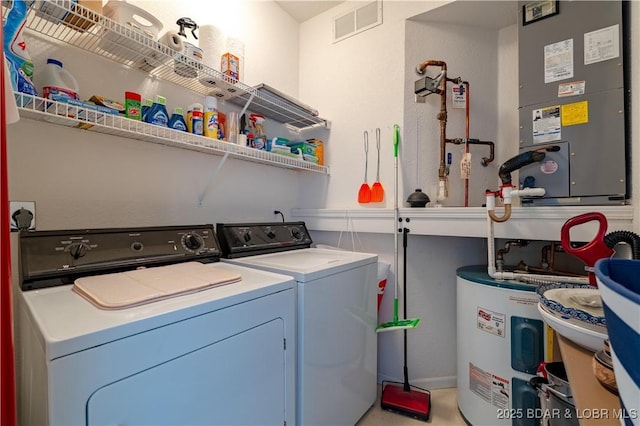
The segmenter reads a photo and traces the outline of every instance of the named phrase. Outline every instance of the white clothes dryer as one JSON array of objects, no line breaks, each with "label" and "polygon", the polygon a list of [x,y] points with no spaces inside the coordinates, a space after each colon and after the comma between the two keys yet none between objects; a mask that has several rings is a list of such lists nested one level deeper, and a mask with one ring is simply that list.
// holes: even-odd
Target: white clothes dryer
[{"label": "white clothes dryer", "polygon": [[[17,314],[19,424],[62,425],[112,424],[215,425],[272,425],[295,424],[295,302],[294,281],[287,276],[219,262],[220,251],[212,225],[203,226],[99,230],[30,232],[21,236],[22,288]],[[108,310],[99,308],[71,289],[76,277],[186,261],[200,261],[215,270],[240,273],[241,281],[124,309]]]},{"label": "white clothes dryer", "polygon": [[234,224],[217,224],[217,231],[223,253],[223,262],[231,263],[292,276],[296,282],[297,300],[297,425],[354,425],[376,401],[377,375],[377,255],[345,251],[311,248],[311,238],[303,222],[274,223]]}]

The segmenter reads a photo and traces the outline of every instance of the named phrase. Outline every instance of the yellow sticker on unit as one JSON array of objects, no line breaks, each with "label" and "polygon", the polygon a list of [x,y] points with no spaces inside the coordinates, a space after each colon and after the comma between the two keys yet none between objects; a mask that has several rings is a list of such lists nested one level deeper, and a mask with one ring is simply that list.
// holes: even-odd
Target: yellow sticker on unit
[{"label": "yellow sticker on unit", "polygon": [[575,102],[577,103],[566,104],[561,106],[561,120],[562,126],[567,126],[588,123],[588,101]]}]

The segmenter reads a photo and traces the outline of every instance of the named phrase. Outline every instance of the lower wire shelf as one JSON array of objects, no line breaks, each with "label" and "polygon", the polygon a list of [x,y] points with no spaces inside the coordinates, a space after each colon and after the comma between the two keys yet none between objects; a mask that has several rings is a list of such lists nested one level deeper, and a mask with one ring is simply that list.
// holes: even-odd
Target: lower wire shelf
[{"label": "lower wire shelf", "polygon": [[226,155],[233,158],[285,168],[329,174],[328,166],[323,166],[296,158],[289,157],[266,151],[245,147],[231,143],[147,123],[93,109],[89,106],[79,106],[47,99],[19,92],[14,92],[19,111],[22,118],[51,123],[57,125],[69,127],[132,139],[215,155],[222,156]]}]

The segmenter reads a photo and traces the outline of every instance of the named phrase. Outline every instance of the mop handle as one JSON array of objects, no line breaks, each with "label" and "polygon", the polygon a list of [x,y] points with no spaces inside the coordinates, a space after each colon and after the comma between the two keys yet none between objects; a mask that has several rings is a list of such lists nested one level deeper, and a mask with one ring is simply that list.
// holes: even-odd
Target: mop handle
[{"label": "mop handle", "polygon": [[398,195],[398,156],[399,134],[399,126],[395,123],[394,128],[393,142],[394,146],[394,164],[395,180],[394,203],[394,220],[395,218],[394,227],[394,273],[395,277],[394,288],[394,322],[398,323],[398,236],[399,218]]}]

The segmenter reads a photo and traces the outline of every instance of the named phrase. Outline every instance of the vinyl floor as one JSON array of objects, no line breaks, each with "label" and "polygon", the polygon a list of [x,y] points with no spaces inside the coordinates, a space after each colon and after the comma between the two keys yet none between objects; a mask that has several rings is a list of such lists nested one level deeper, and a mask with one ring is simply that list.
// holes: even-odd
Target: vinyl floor
[{"label": "vinyl floor", "polygon": [[422,425],[453,426],[465,426],[466,424],[458,411],[457,404],[456,388],[439,389],[431,390],[431,402],[430,417],[427,422],[384,410],[380,408],[381,385],[378,385],[378,398],[375,405],[363,416],[357,424],[357,426],[418,426]]}]

